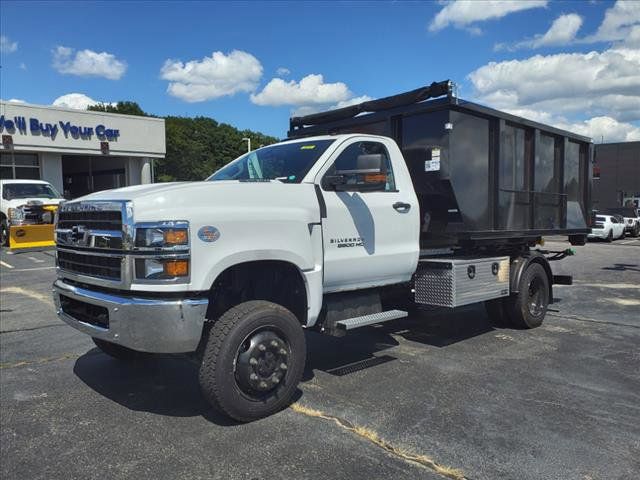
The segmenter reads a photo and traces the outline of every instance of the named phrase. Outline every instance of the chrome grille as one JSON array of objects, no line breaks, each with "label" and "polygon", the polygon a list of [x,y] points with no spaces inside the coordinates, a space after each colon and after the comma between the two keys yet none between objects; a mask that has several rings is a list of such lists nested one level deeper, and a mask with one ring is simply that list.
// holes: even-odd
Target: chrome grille
[{"label": "chrome grille", "polygon": [[58,249],[57,256],[58,265],[61,269],[78,274],[103,278],[111,280],[120,280],[122,272],[122,262],[123,256],[109,255],[96,255],[90,252],[82,252]]},{"label": "chrome grille", "polygon": [[130,207],[125,201],[107,201],[97,200],[70,202],[63,204],[59,210],[56,228],[57,262],[61,275],[71,278],[93,277],[100,284],[111,286],[121,286],[126,276],[125,254],[130,236],[130,226],[131,222]]},{"label": "chrome grille", "polygon": [[88,229],[95,230],[111,230],[120,231],[122,228],[122,212],[106,210],[102,211],[73,211],[63,210],[59,212],[58,223],[58,229],[71,229],[76,226],[81,225]]}]

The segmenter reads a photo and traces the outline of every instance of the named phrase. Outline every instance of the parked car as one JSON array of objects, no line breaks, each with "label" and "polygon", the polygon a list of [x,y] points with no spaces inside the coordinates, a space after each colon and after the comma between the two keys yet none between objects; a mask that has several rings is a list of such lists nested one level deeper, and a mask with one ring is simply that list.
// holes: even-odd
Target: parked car
[{"label": "parked car", "polygon": [[603,239],[609,242],[616,239],[623,238],[624,236],[624,223],[618,219],[615,215],[610,215],[596,214],[595,223],[590,234],[588,234],[588,239]]},{"label": "parked car", "polygon": [[632,237],[638,237],[640,234],[640,216],[638,210],[632,207],[616,207],[606,209],[606,213],[614,215],[621,216],[624,227],[625,232],[629,233]]}]

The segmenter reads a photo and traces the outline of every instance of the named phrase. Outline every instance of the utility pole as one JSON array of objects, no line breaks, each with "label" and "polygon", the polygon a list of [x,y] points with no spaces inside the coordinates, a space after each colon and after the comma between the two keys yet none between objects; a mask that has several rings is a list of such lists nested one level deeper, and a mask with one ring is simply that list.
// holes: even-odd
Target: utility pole
[{"label": "utility pole", "polygon": [[251,150],[251,139],[249,138],[242,138],[242,141],[246,141],[247,143],[247,152],[250,152]]}]

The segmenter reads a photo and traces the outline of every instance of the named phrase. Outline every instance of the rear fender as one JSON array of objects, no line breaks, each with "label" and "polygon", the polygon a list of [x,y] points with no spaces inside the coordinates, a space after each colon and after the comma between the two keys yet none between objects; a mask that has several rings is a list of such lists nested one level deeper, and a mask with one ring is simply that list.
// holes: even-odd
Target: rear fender
[{"label": "rear fender", "polygon": [[538,263],[543,267],[547,275],[549,288],[549,303],[553,303],[553,276],[551,268],[547,259],[541,254],[534,252],[530,252],[524,256],[519,256],[512,261],[510,267],[510,293],[518,293],[520,281],[524,272],[531,263]]}]

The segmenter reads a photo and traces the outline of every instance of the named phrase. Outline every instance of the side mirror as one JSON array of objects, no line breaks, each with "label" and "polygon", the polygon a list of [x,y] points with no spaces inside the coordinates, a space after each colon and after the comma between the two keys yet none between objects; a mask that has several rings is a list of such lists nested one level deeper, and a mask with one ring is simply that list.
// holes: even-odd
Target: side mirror
[{"label": "side mirror", "polygon": [[334,175],[325,178],[328,185],[336,191],[383,191],[386,187],[387,178],[386,163],[382,154],[364,154],[358,156],[356,162],[357,168],[349,170],[336,170]]}]

